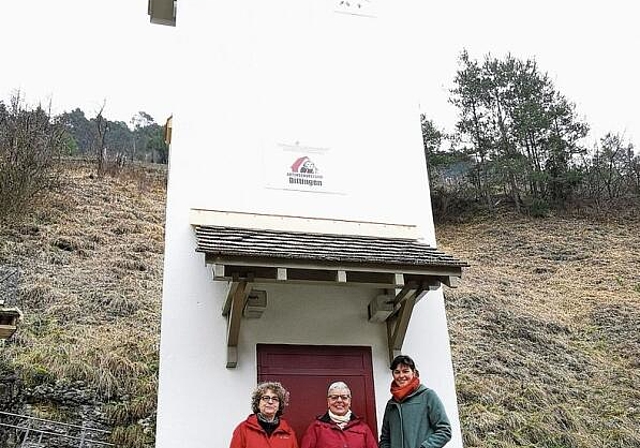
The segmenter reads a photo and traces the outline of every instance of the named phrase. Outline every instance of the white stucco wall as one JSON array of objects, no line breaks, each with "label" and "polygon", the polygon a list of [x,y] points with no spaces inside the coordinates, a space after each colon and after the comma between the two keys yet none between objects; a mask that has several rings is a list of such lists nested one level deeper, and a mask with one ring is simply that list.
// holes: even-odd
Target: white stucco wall
[{"label": "white stucco wall", "polygon": [[[168,184],[157,442],[157,448],[203,448],[227,446],[234,426],[248,413],[248,398],[256,378],[255,343],[282,343],[365,345],[372,346],[377,413],[381,420],[390,382],[385,325],[366,322],[366,307],[376,291],[346,287],[315,288],[281,285],[255,285],[269,292],[269,307],[260,320],[243,320],[240,336],[238,368],[226,369],[226,321],[220,313],[225,294],[224,283],[214,282],[201,254],[195,253],[195,239],[188,218],[190,208],[197,208],[417,225],[427,242],[435,243],[417,107],[412,95],[411,56],[402,26],[404,14],[411,15],[410,1],[400,12],[388,2],[376,2],[377,19],[334,13],[335,0],[296,0],[213,2],[179,0],[177,31],[184,51],[174,57],[185,81],[175,86],[173,133]],[[448,446],[461,447],[458,416],[442,294],[436,291],[417,304],[402,351],[416,358],[425,383],[436,390],[443,400],[454,427],[454,439]],[[265,158],[275,143],[296,143],[329,149],[337,172],[346,179],[341,194],[314,193],[268,188],[265,183]],[[343,314],[336,320],[335,306],[339,304]],[[299,306],[301,295],[305,297],[304,309]]]}]

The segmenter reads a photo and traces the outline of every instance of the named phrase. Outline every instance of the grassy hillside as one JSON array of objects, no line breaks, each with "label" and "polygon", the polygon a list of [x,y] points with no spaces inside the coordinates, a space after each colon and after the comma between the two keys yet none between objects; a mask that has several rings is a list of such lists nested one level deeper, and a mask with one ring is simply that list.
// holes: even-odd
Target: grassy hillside
[{"label": "grassy hillside", "polygon": [[464,436],[467,447],[640,447],[640,220],[631,216],[623,219],[618,212],[607,221],[575,218],[549,218],[540,220],[506,217],[463,224],[437,226],[440,247],[472,263],[460,288],[445,291]]},{"label": "grassy hillside", "polygon": [[21,392],[17,397],[5,396],[3,410],[16,413],[27,413],[49,419],[76,422],[79,416],[89,426],[116,425],[113,441],[131,446],[142,446],[152,440],[156,400],[163,247],[166,174],[163,169],[150,167],[127,168],[117,178],[94,179],[93,168],[79,163],[67,168],[62,192],[49,197],[49,207],[18,226],[0,227],[0,264],[18,266],[21,272],[18,303],[25,315],[24,323],[11,341],[0,349],[0,371],[18,373],[12,388]]},{"label": "grassy hillside", "polygon": [[[467,447],[640,447],[640,219],[592,220],[581,218],[552,218],[532,220],[507,215],[497,218],[437,226],[439,247],[471,263],[459,288],[445,290],[463,430]],[[21,277],[18,300],[26,319],[14,339],[0,349],[0,409],[113,428],[113,442],[132,447],[152,446],[157,378],[166,172],[154,167],[126,167],[117,178],[94,179],[91,167],[76,163],[68,168],[63,193],[52,195],[49,209],[35,214],[22,225],[0,227],[0,264],[19,266]]]}]

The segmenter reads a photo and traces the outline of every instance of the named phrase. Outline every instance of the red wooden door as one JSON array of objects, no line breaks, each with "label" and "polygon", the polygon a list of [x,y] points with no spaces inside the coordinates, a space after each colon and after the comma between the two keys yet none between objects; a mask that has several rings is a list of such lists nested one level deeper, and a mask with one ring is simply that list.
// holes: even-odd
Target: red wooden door
[{"label": "red wooden door", "polygon": [[290,393],[290,400],[283,416],[293,427],[300,441],[307,427],[316,416],[323,414],[327,408],[327,387],[335,381],[342,381],[348,384],[352,393],[352,411],[365,420],[376,436],[377,430],[371,357],[371,347],[349,346],[285,345],[257,344],[257,359],[258,381],[279,381]]}]

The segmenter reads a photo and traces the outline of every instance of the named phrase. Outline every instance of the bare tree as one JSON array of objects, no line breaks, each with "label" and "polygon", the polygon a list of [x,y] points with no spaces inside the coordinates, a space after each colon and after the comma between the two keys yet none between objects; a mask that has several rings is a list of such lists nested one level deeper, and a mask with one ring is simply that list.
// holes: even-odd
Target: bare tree
[{"label": "bare tree", "polygon": [[91,120],[94,125],[94,134],[92,144],[92,149],[96,156],[97,172],[98,177],[103,177],[106,171],[107,155],[106,136],[109,129],[109,122],[103,115],[106,105],[106,101],[105,99],[95,118]]},{"label": "bare tree", "polygon": [[64,128],[60,122],[51,118],[50,107],[46,110],[39,106],[35,108],[27,108],[24,104],[19,92],[12,96],[8,107],[0,100],[0,219],[9,220],[22,216],[40,203],[46,192],[55,189],[58,184],[60,169],[60,158],[65,149],[64,138]]}]

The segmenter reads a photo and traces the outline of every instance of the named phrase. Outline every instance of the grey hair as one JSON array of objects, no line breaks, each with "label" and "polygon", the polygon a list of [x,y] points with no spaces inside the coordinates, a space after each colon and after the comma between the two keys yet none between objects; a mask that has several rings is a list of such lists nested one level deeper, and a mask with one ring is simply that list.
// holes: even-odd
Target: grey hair
[{"label": "grey hair", "polygon": [[345,389],[349,391],[351,394],[351,391],[347,384],[341,381],[339,381],[331,384],[328,388],[327,394],[328,393],[329,394],[332,390],[341,389]]},{"label": "grey hair", "polygon": [[267,390],[271,390],[279,399],[279,408],[276,413],[276,417],[282,415],[284,408],[288,405],[289,393],[279,382],[264,382],[258,384],[252,393],[251,398],[251,404],[253,413],[259,413],[259,403],[262,397]]}]

